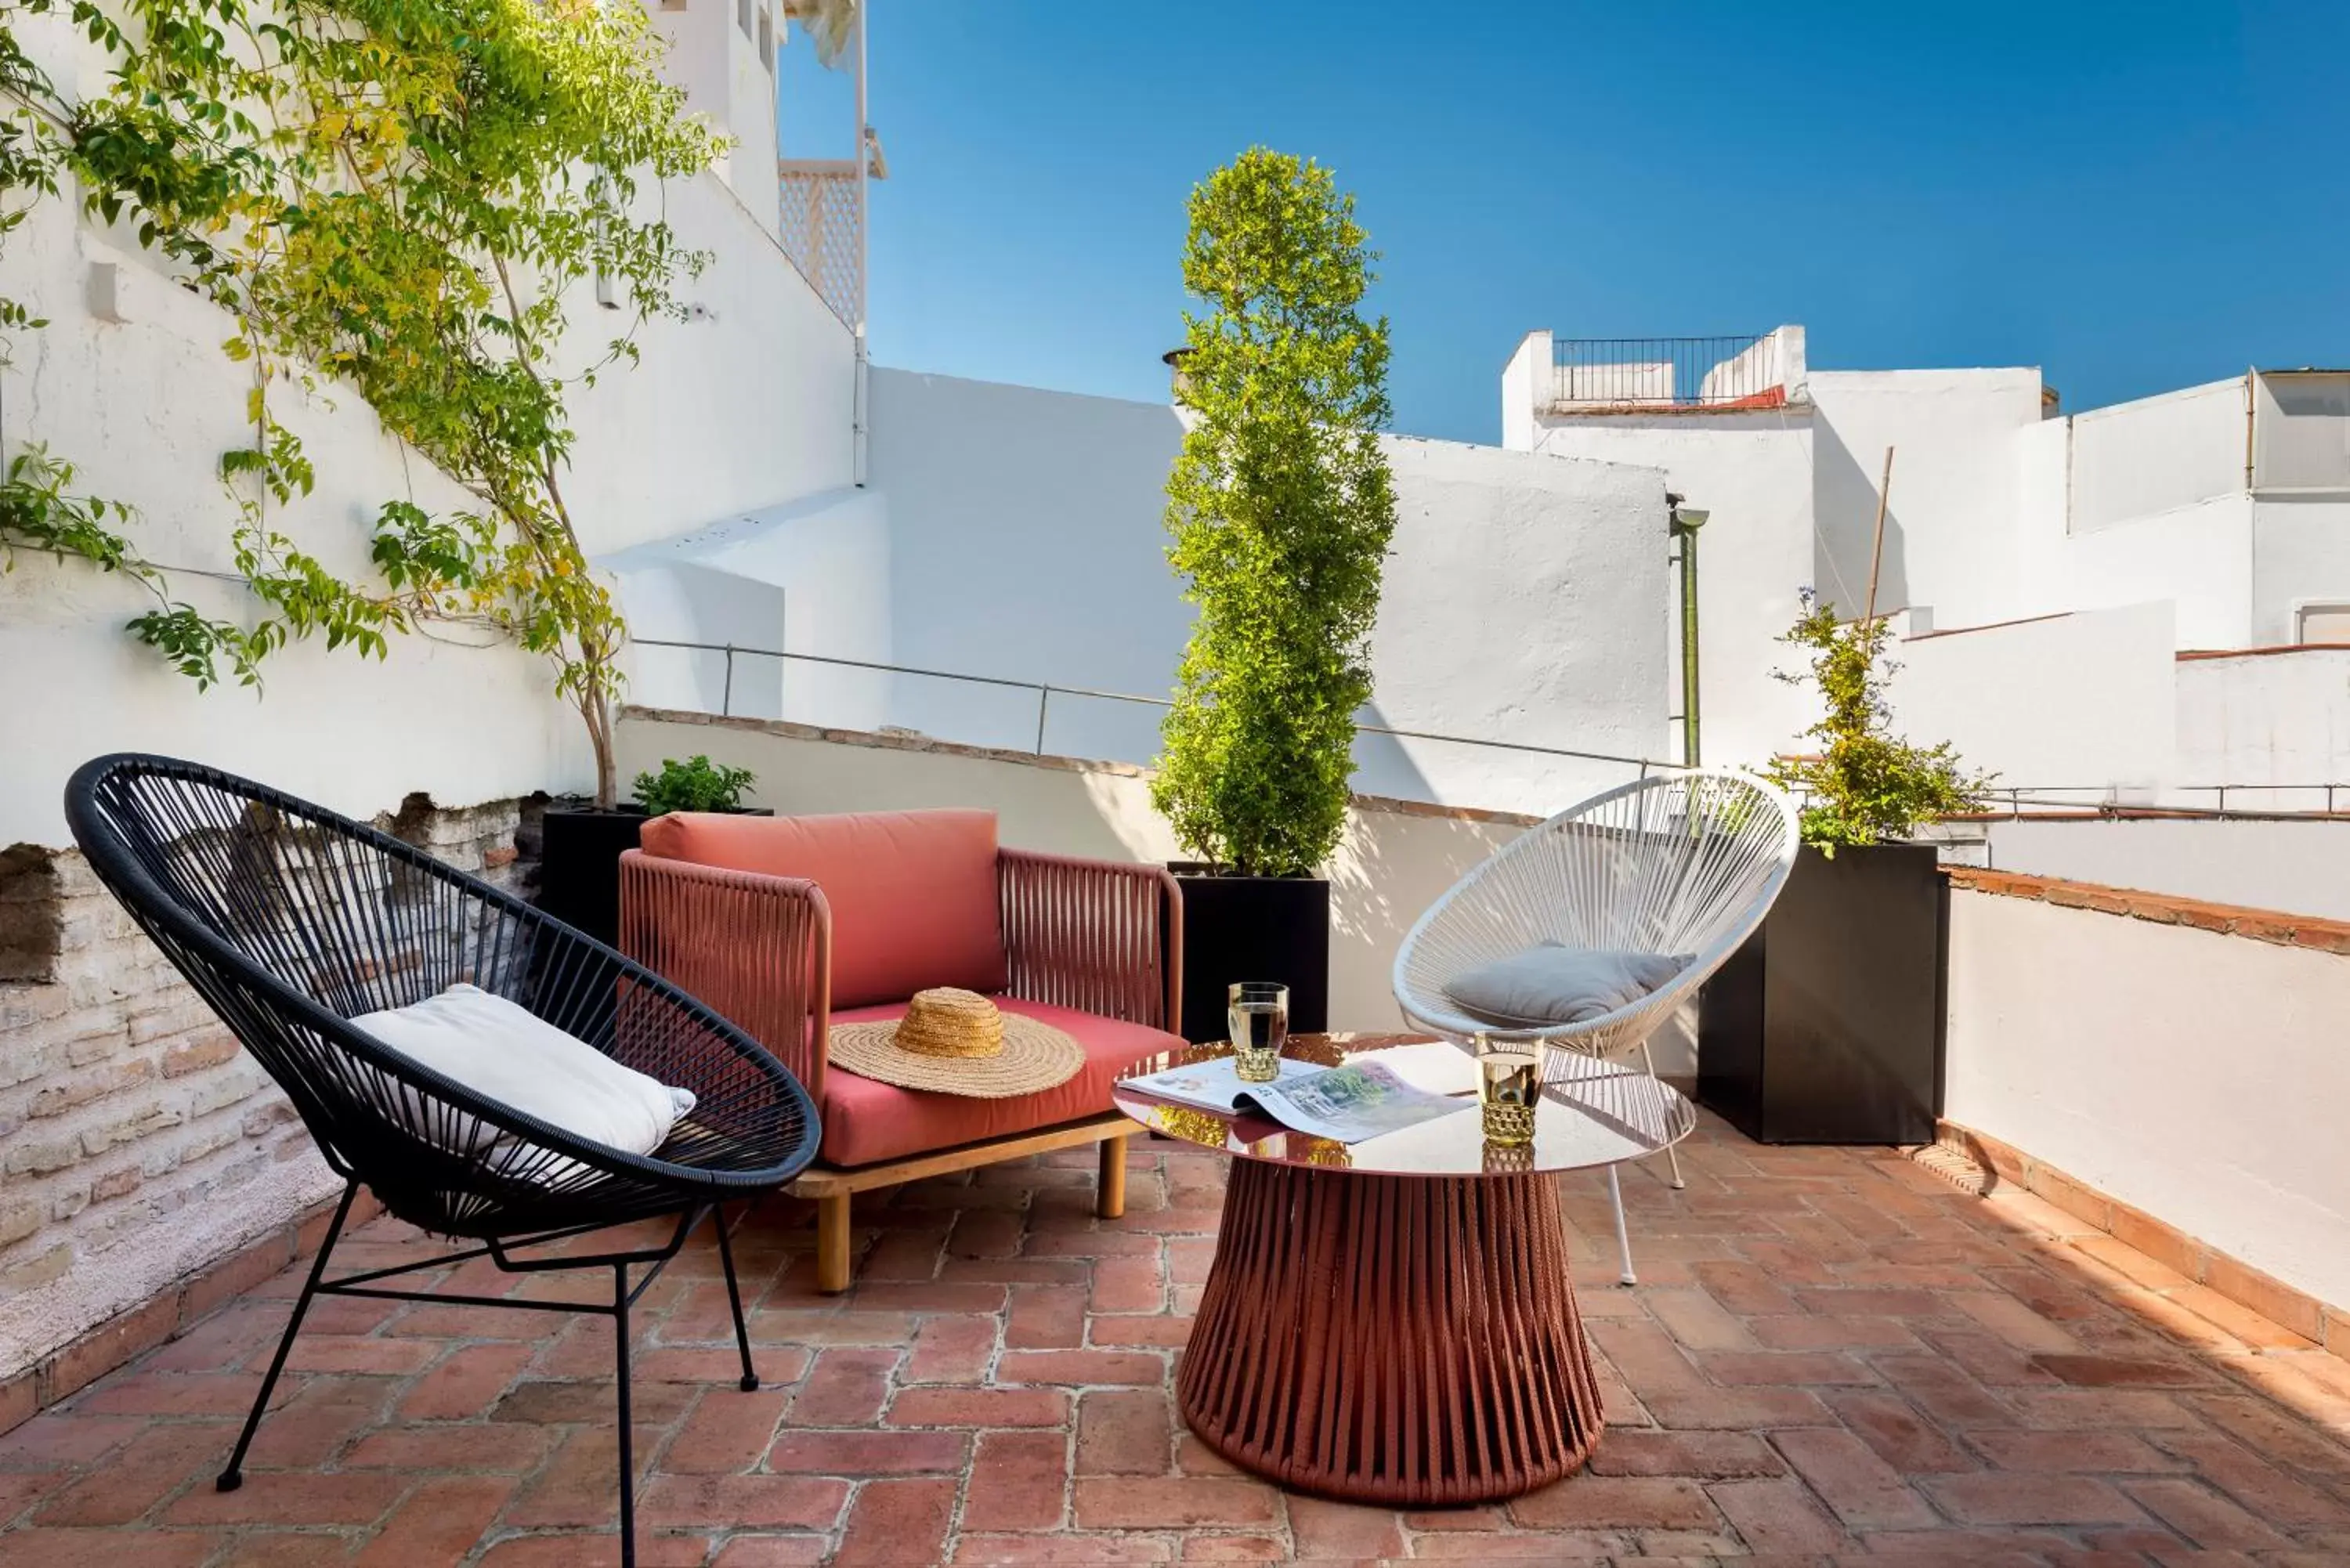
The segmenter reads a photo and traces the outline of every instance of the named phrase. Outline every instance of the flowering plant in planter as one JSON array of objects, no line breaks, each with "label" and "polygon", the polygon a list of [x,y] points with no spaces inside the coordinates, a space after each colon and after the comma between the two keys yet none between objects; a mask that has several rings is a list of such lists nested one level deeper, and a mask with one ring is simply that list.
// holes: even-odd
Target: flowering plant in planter
[{"label": "flowering plant in planter", "polygon": [[1974,809],[1991,777],[1964,768],[1949,741],[1920,747],[1894,735],[1884,685],[1895,667],[1881,659],[1891,628],[1883,617],[1839,623],[1832,605],[1824,603],[1804,613],[1782,640],[1810,651],[1807,670],[1778,675],[1790,684],[1814,683],[1825,703],[1824,717],[1804,733],[1822,745],[1814,755],[1777,758],[1767,771],[1772,780],[1802,797],[1801,829],[1804,840],[1832,857],[1839,847],[1861,847],[1909,837],[1923,822]]}]

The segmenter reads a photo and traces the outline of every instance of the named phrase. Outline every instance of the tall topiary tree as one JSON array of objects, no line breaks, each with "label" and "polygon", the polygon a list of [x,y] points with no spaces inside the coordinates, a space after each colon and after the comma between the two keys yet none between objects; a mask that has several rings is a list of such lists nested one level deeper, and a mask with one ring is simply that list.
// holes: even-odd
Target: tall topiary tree
[{"label": "tall topiary tree", "polygon": [[1308,875],[1338,843],[1348,794],[1355,715],[1372,694],[1367,653],[1396,515],[1391,478],[1376,433],[1387,421],[1388,322],[1360,313],[1375,255],[1328,169],[1259,147],[1216,171],[1191,195],[1183,283],[1207,309],[1185,314],[1188,348],[1180,401],[1193,416],[1168,485],[1169,557],[1198,613],[1167,720],[1154,798],[1186,846],[1210,863],[1246,875]]}]

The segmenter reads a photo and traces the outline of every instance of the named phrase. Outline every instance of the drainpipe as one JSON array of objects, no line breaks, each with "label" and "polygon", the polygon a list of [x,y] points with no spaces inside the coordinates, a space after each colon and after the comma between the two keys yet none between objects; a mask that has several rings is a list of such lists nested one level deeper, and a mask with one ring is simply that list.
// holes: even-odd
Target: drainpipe
[{"label": "drainpipe", "polygon": [[1697,557],[1698,533],[1710,515],[1707,511],[1684,507],[1681,495],[1669,493],[1667,499],[1671,509],[1669,534],[1677,541],[1679,573],[1682,732],[1684,765],[1696,766],[1700,761],[1698,567]]},{"label": "drainpipe", "polygon": [[855,22],[857,56],[854,86],[854,110],[856,125],[857,296],[852,421],[852,483],[857,488],[866,487],[868,476],[869,367],[868,330],[869,283],[869,173],[873,158],[868,91],[868,4],[858,6]]}]

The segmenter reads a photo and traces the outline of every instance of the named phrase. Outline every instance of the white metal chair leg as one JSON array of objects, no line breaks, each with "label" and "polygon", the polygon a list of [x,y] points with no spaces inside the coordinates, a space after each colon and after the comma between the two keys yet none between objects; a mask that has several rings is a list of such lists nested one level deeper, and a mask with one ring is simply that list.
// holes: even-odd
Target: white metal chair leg
[{"label": "white metal chair leg", "polygon": [[[1686,1184],[1678,1162],[1677,1145],[1668,1145],[1666,1151],[1671,1176],[1670,1186],[1677,1190],[1685,1189]],[[1648,1040],[1644,1038],[1639,1045],[1648,1075],[1654,1080],[1658,1076]]]},{"label": "white metal chair leg", "polygon": [[1617,1168],[1610,1164],[1607,1172],[1621,1263],[1620,1282],[1627,1286],[1638,1284],[1634,1269]]}]

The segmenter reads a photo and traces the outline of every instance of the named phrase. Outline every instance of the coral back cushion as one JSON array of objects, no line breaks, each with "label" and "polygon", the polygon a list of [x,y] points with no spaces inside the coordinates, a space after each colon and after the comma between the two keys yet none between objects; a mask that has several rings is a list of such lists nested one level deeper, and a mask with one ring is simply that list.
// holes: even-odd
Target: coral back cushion
[{"label": "coral back cushion", "polygon": [[988,811],[951,809],[767,818],[729,814],[676,813],[651,819],[641,829],[641,847],[650,855],[734,870],[811,880],[819,885],[830,911],[832,927],[831,1004],[837,1009],[902,1001],[928,986],[956,986],[985,993],[1005,989],[1007,968],[1000,922],[995,816]]}]

